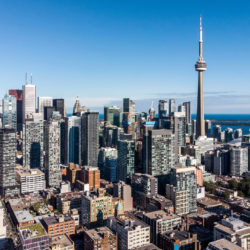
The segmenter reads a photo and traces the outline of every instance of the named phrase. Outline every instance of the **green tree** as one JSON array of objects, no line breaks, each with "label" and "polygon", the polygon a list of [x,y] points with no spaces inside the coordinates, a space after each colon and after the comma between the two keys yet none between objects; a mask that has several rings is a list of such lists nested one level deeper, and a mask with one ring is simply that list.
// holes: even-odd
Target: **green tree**
[{"label": "green tree", "polygon": [[229,187],[230,189],[237,190],[238,184],[238,182],[234,179],[232,179],[228,181]]}]

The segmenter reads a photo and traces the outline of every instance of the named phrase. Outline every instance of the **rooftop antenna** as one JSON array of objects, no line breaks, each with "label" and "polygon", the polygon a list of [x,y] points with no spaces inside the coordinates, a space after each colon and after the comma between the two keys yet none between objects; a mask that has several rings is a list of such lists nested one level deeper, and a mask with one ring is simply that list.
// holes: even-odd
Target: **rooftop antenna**
[{"label": "rooftop antenna", "polygon": [[152,101],[151,105],[151,109],[153,109],[154,101]]},{"label": "rooftop antenna", "polygon": [[30,80],[32,85],[32,72],[30,75]]},{"label": "rooftop antenna", "polygon": [[25,84],[27,84],[27,73],[26,71],[25,78]]}]

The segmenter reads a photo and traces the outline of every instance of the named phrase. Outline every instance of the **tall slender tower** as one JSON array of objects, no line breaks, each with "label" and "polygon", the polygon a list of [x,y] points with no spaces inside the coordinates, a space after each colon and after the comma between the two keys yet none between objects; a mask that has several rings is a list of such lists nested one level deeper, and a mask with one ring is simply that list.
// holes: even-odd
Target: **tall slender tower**
[{"label": "tall slender tower", "polygon": [[196,71],[198,71],[198,88],[197,107],[197,116],[196,121],[197,119],[196,130],[196,138],[198,138],[200,136],[205,136],[205,132],[204,113],[204,108],[203,89],[203,71],[206,71],[207,67],[202,55],[202,47],[203,43],[202,38],[202,17],[200,17],[200,31],[199,50],[199,58],[195,65],[195,66]]}]

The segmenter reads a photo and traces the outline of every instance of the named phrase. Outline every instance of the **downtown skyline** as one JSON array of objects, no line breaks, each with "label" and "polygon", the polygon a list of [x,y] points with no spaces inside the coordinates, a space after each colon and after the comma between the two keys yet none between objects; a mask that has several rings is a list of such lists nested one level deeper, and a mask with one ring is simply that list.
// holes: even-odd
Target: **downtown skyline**
[{"label": "downtown skyline", "polygon": [[14,1],[10,3],[4,0],[1,4],[1,23],[0,27],[4,36],[0,44],[2,48],[1,65],[1,95],[3,96],[9,88],[21,88],[25,81],[24,76],[26,71],[33,73],[34,83],[37,87],[37,96],[45,96],[48,91],[53,98],[65,98],[67,107],[70,111],[78,95],[82,105],[92,108],[100,108],[104,105],[120,104],[123,97],[129,97],[141,105],[143,110],[147,110],[150,106],[152,100],[175,98],[179,102],[192,100],[192,113],[196,113],[197,78],[194,68],[194,62],[197,58],[199,31],[199,14],[203,15],[204,43],[204,55],[209,65],[208,71],[204,76],[204,99],[205,113],[247,113],[250,108],[250,93],[248,89],[248,78],[247,71],[249,64],[247,60],[250,47],[247,34],[249,30],[247,26],[249,5],[234,6],[233,2],[227,1],[227,5],[223,5],[223,1],[217,4],[217,8],[213,8],[212,4],[202,3],[197,7],[193,2],[188,6],[193,8],[189,13],[184,13],[185,8],[178,9],[177,5],[159,1],[156,5],[149,1],[145,1],[143,6],[137,1],[118,2],[108,1],[105,6],[99,1],[92,2],[56,3],[25,1],[22,6]]}]

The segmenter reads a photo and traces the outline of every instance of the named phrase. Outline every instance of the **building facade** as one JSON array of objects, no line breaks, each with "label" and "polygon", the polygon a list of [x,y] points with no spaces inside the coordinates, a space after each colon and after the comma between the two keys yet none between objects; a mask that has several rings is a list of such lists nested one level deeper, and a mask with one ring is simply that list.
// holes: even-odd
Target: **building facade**
[{"label": "building facade", "polygon": [[61,151],[60,142],[60,118],[58,119],[55,118],[45,122],[44,129],[44,149],[45,153],[44,162],[47,185],[47,186],[52,187],[59,187],[62,180],[62,177],[60,169],[60,149]]}]

